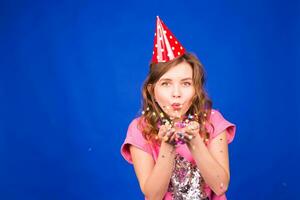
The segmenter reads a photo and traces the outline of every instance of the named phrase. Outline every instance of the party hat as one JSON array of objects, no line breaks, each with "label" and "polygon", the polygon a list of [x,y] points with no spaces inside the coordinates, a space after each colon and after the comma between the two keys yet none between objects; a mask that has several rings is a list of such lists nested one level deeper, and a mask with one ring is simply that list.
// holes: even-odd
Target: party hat
[{"label": "party hat", "polygon": [[156,31],[154,39],[153,55],[152,59],[152,63],[167,62],[176,58],[184,54],[185,53],[185,49],[175,37],[165,24],[163,23],[161,19],[157,15],[156,27]]}]

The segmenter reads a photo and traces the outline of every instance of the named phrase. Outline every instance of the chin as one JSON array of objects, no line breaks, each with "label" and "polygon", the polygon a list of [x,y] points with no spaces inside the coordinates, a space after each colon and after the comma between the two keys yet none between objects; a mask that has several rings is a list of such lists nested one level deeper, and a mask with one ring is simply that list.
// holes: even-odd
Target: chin
[{"label": "chin", "polygon": [[182,113],[184,112],[178,112],[178,114],[175,114],[171,113],[173,114],[168,114],[169,117],[178,118],[180,118],[185,115],[186,112]]}]

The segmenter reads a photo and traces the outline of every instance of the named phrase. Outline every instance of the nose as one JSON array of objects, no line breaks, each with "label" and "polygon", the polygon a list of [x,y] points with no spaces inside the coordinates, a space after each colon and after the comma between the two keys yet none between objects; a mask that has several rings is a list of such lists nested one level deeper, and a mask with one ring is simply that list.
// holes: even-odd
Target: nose
[{"label": "nose", "polygon": [[174,85],[172,92],[172,97],[175,98],[180,98],[181,96],[181,94],[180,87],[176,85]]}]

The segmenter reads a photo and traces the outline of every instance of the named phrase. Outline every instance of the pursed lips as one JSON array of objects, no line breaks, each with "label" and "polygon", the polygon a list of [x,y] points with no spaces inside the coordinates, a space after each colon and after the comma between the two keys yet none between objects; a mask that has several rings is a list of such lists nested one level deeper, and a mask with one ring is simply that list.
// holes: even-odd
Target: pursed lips
[{"label": "pursed lips", "polygon": [[178,103],[175,103],[171,104],[171,107],[175,110],[180,110],[182,108],[182,104]]}]

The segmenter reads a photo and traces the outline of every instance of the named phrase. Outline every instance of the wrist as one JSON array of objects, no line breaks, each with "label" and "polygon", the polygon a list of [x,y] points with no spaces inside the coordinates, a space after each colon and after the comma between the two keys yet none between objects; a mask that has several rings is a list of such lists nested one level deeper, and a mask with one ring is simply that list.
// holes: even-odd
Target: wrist
[{"label": "wrist", "polygon": [[161,144],[161,148],[163,146],[168,149],[173,149],[176,147],[170,143],[166,141],[162,141]]},{"label": "wrist", "polygon": [[173,145],[167,142],[163,141],[162,140],[161,147],[160,151],[168,152],[172,153],[171,154],[175,152],[176,147]]},{"label": "wrist", "polygon": [[202,145],[200,144],[203,143],[202,138],[201,139],[200,135],[196,135],[194,138],[187,143],[189,148],[193,149],[194,150],[196,146]]}]

